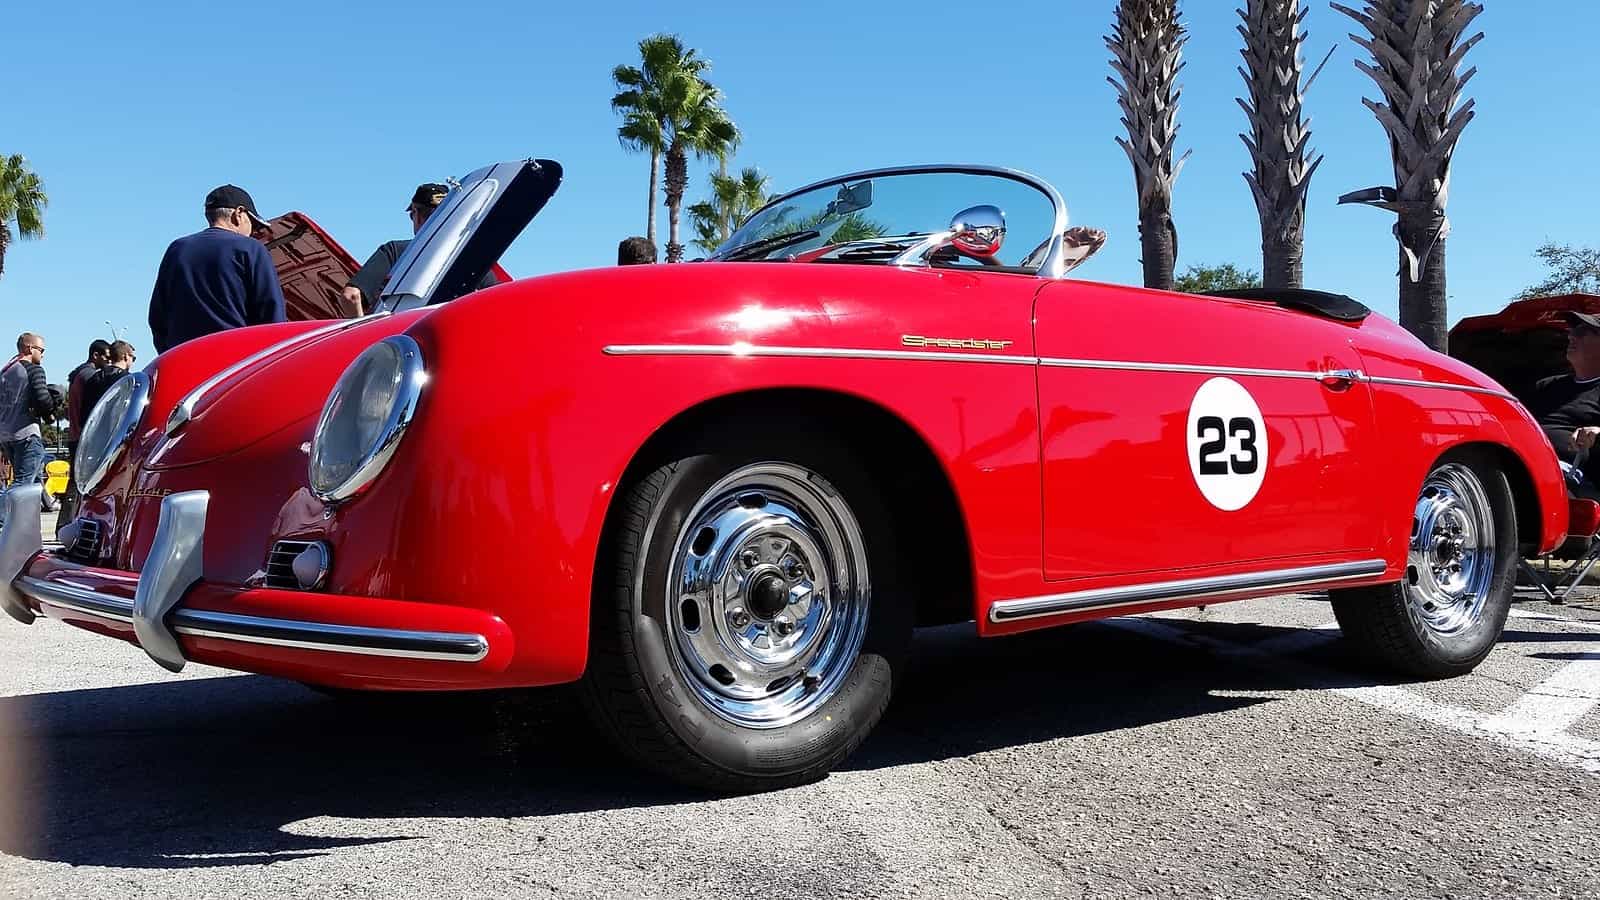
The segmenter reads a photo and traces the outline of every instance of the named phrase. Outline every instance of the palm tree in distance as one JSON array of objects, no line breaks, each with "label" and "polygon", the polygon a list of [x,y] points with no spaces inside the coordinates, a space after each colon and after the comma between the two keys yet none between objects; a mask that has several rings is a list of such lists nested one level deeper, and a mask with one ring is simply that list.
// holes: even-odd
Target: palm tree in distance
[{"label": "palm tree in distance", "polygon": [[43,212],[48,202],[40,177],[29,169],[25,159],[20,154],[7,157],[0,156],[0,275],[3,275],[5,256],[14,236],[11,226],[14,221],[16,227],[15,236],[27,239],[37,238],[43,235]]},{"label": "palm tree in distance", "polygon": [[1116,89],[1128,138],[1116,137],[1134,168],[1145,287],[1169,290],[1173,288],[1178,236],[1172,218],[1172,188],[1189,154],[1173,162],[1178,129],[1177,114],[1180,93],[1176,79],[1183,66],[1180,55],[1187,36],[1179,18],[1176,0],[1119,0],[1107,46],[1112,52],[1111,67],[1120,80],[1108,79]]},{"label": "palm tree in distance", "polygon": [[769,179],[753,167],[745,167],[737,177],[720,174],[711,175],[711,197],[687,207],[695,237],[693,245],[708,254],[727,240],[741,222],[766,203]]},{"label": "palm tree in distance", "polygon": [[650,204],[647,217],[647,232],[654,241],[658,166],[664,159],[665,196],[669,220],[668,262],[681,261],[684,249],[678,236],[683,196],[688,183],[687,162],[690,153],[702,159],[725,159],[739,140],[739,132],[721,106],[721,93],[704,78],[711,65],[675,36],[656,34],[642,40],[639,45],[641,66],[620,65],[613,69],[612,78],[619,90],[610,103],[614,111],[624,115],[618,138],[629,149],[650,153]]}]

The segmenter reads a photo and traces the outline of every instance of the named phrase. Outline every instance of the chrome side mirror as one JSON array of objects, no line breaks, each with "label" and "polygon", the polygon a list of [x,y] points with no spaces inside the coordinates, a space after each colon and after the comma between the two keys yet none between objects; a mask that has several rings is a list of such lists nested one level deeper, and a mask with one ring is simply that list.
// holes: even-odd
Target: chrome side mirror
[{"label": "chrome side mirror", "polygon": [[978,259],[992,259],[1001,248],[1006,231],[1004,214],[997,206],[986,204],[968,208],[956,214],[951,221],[949,227],[950,234],[949,245],[962,255]]}]

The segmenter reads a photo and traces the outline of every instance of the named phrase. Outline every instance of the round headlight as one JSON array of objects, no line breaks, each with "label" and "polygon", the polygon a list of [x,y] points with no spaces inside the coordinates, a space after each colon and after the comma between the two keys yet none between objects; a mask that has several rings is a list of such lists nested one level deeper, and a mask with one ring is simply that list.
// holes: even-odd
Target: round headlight
[{"label": "round headlight", "polygon": [[79,490],[85,494],[92,492],[107,473],[136,428],[148,403],[150,380],[144,373],[132,373],[117,380],[106,390],[85,421],[73,463]]},{"label": "round headlight", "polygon": [[311,444],[308,482],[313,492],[324,501],[333,502],[351,498],[368,486],[387,464],[413,414],[427,377],[419,348],[411,338],[399,334],[373,345],[354,360],[337,382],[324,407]]}]

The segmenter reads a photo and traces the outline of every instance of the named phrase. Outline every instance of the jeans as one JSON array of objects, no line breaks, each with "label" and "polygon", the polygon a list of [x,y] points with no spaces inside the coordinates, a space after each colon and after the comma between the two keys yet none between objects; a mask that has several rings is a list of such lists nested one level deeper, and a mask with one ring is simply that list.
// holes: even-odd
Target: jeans
[{"label": "jeans", "polygon": [[38,436],[30,436],[21,440],[5,442],[4,447],[6,456],[12,467],[13,473],[12,486],[23,486],[41,483],[46,454],[42,439]]}]

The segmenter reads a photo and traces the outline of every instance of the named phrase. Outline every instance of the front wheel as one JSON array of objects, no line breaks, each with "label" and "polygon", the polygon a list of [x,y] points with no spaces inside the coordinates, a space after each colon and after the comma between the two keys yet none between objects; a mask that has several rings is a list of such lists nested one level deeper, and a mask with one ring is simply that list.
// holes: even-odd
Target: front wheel
[{"label": "front wheel", "polygon": [[909,642],[911,617],[894,596],[895,552],[885,510],[853,459],[831,447],[790,442],[781,447],[746,446],[684,453],[636,480],[621,498],[599,565],[589,667],[583,683],[586,705],[599,725],[633,758],[677,780],[712,790],[750,791],[786,787],[820,777],[854,751],[878,721],[889,701],[897,668]]},{"label": "front wheel", "polygon": [[1430,471],[1419,494],[1412,519],[1405,577],[1398,583],[1331,592],[1333,609],[1344,635],[1360,649],[1387,666],[1417,677],[1436,678],[1465,674],[1474,669],[1498,642],[1508,615],[1515,584],[1518,537],[1511,490],[1504,473],[1479,456],[1445,458]]}]

